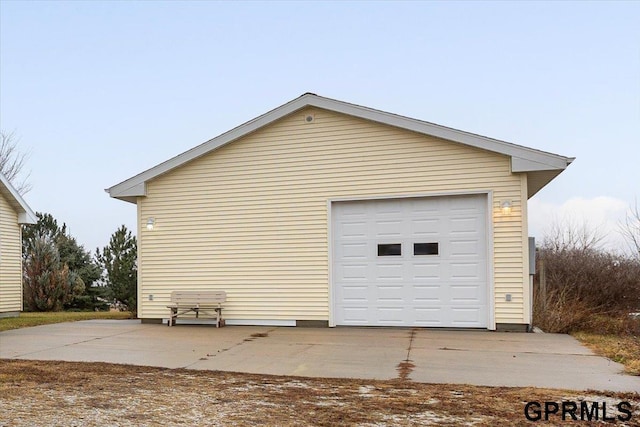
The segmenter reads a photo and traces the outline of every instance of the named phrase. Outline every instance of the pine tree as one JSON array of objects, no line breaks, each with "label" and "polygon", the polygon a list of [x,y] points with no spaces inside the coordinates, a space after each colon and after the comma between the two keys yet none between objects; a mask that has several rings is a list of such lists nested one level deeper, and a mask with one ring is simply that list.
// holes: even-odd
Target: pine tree
[{"label": "pine tree", "polygon": [[24,261],[24,302],[27,308],[32,311],[59,311],[63,309],[64,304],[71,300],[74,294],[80,294],[84,290],[84,286],[78,276],[69,272],[68,267],[60,262],[60,258],[57,248],[50,239],[43,237],[34,238]]},{"label": "pine tree", "polygon": [[123,224],[117,231],[112,234],[109,245],[104,247],[102,251],[96,248],[96,261],[105,272],[103,279],[113,300],[127,310],[131,311],[135,315],[137,311],[137,240]]},{"label": "pine tree", "polygon": [[107,310],[109,306],[105,294],[107,289],[97,283],[101,276],[101,270],[93,261],[91,254],[78,244],[76,239],[68,233],[66,224],[59,225],[57,221],[51,214],[38,212],[36,215],[38,219],[37,223],[32,225],[24,225],[22,230],[23,254],[23,261],[32,250],[35,242],[39,239],[44,239],[54,245],[57,250],[60,263],[67,266],[70,276],[74,283],[74,290],[84,289],[82,292],[74,292],[70,298],[65,298],[64,308],[74,310]]}]

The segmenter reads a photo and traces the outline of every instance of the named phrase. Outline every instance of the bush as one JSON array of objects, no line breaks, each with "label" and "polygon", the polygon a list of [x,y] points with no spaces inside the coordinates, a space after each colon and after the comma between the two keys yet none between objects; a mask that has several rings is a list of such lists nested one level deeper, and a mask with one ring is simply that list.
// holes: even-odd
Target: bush
[{"label": "bush", "polygon": [[[620,333],[629,334],[638,333],[640,323],[630,317],[628,313],[640,311],[640,264],[637,260],[595,248],[591,246],[583,247],[574,245],[570,247],[546,242],[538,252],[536,283],[534,295],[534,324],[548,332],[568,333],[578,331],[590,331],[600,333]],[[541,274],[545,274],[546,284],[546,295],[542,294],[539,284]]]},{"label": "bush", "polygon": [[557,333],[569,333],[582,328],[593,314],[593,312],[584,302],[574,299],[567,290],[562,290],[554,289],[546,294],[546,304],[539,292],[534,294],[534,324],[546,332]]}]

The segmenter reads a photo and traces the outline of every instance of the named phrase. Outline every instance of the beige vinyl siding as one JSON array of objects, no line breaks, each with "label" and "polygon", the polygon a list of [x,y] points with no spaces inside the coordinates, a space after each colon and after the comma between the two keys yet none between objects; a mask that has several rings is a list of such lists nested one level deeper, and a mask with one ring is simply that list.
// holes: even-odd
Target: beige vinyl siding
[{"label": "beige vinyl siding", "polygon": [[0,313],[22,311],[22,279],[21,256],[21,231],[18,221],[18,215],[2,194],[0,194]]},{"label": "beige vinyl siding", "polygon": [[[147,184],[147,196],[138,198],[140,231],[139,244],[141,293],[140,316],[144,318],[166,317],[170,291],[178,289],[220,289],[228,292],[225,314],[228,319],[329,320],[329,293],[328,200],[490,191],[492,195],[496,322],[522,323],[524,315],[522,225],[522,176],[511,174],[509,157],[316,108],[306,108],[155,179]],[[500,211],[500,201],[510,199],[514,205],[512,214],[505,218]],[[148,217],[155,217],[156,227],[150,231],[143,227]],[[305,123],[304,116],[314,114],[314,123]],[[513,302],[504,303],[505,293],[512,293]]]}]

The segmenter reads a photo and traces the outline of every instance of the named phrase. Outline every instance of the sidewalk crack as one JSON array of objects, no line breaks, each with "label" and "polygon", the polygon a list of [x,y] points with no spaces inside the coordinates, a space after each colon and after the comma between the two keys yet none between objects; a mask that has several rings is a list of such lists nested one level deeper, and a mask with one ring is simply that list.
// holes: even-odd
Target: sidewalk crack
[{"label": "sidewalk crack", "polygon": [[398,379],[401,381],[408,381],[412,380],[409,377],[415,366],[410,358],[411,354],[412,346],[414,338],[416,333],[416,329],[412,329],[410,333],[410,337],[406,358],[397,365],[396,369],[398,372]]}]

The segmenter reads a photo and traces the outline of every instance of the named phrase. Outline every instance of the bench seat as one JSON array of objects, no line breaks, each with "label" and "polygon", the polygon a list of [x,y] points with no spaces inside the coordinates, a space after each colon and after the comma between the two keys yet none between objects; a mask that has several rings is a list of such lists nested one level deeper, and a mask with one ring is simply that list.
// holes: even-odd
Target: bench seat
[{"label": "bench seat", "polygon": [[171,294],[171,304],[166,307],[170,309],[170,314],[168,322],[168,326],[174,326],[177,318],[187,313],[194,312],[197,319],[202,314],[216,319],[216,327],[220,327],[223,323],[222,314],[222,303],[226,302],[226,291],[173,291]]}]

